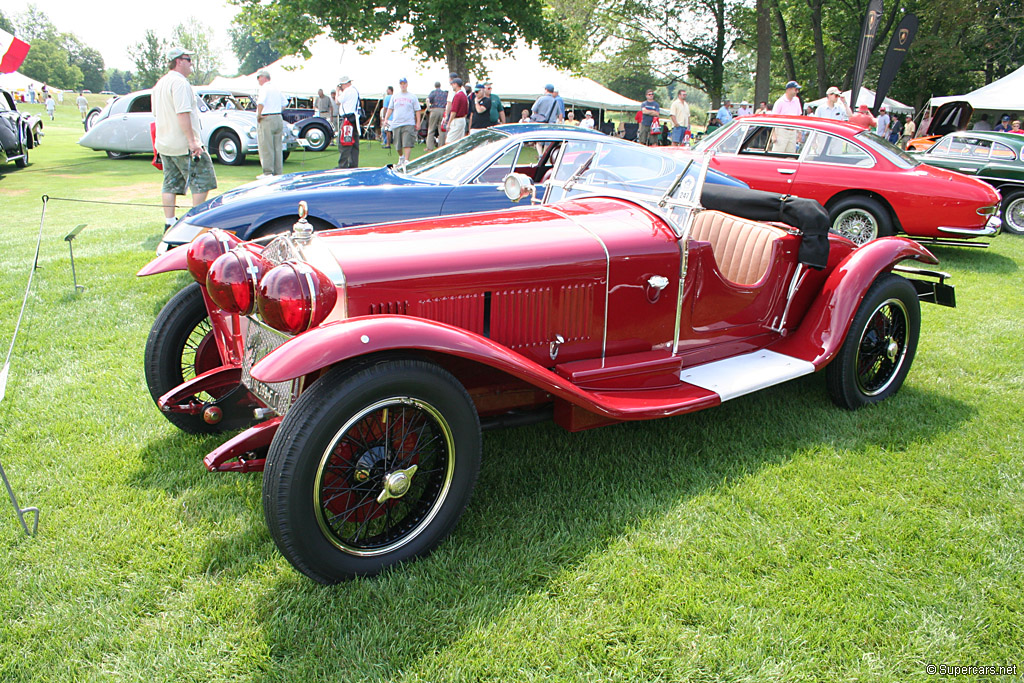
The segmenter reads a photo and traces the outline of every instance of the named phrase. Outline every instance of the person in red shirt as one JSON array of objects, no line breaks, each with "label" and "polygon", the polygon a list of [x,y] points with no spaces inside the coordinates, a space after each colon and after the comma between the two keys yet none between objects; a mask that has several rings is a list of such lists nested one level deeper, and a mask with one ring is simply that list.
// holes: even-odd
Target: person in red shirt
[{"label": "person in red shirt", "polygon": [[462,87],[463,83],[461,78],[454,76],[450,82],[453,92],[453,96],[450,103],[447,125],[446,145],[455,142],[466,136],[466,118],[469,112],[469,102],[466,94]]},{"label": "person in red shirt", "polygon": [[850,116],[849,122],[862,128],[869,129],[875,126],[876,121],[870,112],[866,104],[860,104],[856,113]]}]

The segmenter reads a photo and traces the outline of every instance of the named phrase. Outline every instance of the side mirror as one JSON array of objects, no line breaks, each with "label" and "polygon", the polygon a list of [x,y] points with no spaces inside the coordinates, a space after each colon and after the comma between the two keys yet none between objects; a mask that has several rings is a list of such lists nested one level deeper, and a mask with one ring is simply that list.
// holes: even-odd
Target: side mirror
[{"label": "side mirror", "polygon": [[516,173],[511,173],[505,177],[502,188],[507,197],[513,202],[517,202],[527,197],[533,197],[535,194],[535,187],[531,179],[524,174]]}]

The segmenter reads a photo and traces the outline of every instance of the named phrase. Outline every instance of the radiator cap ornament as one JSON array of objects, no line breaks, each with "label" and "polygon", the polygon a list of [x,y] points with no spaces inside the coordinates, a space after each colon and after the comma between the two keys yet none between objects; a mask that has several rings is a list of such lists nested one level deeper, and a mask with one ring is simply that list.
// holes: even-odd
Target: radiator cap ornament
[{"label": "radiator cap ornament", "polygon": [[308,210],[308,206],[305,200],[299,202],[298,209],[299,220],[293,226],[293,239],[299,242],[307,242],[311,239],[313,231],[313,226],[307,221]]}]

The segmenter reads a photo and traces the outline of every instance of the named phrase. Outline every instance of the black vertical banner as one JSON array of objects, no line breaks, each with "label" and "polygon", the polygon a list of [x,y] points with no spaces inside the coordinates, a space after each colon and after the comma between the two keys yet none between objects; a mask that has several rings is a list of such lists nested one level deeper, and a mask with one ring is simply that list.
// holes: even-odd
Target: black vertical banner
[{"label": "black vertical banner", "polygon": [[873,113],[877,114],[892,84],[897,73],[905,58],[918,29],[918,17],[911,13],[906,15],[897,27],[891,39],[882,67],[873,108]]},{"label": "black vertical banner", "polygon": [[867,65],[875,37],[882,18],[883,6],[882,0],[870,0],[863,24],[859,46],[854,67],[854,73],[851,88],[851,98],[850,105],[851,109],[856,108]]}]

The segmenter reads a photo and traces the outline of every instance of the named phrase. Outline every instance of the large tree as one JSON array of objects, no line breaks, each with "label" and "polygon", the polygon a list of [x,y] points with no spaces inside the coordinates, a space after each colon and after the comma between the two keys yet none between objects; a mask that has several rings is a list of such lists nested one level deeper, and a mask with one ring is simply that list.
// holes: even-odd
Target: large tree
[{"label": "large tree", "polygon": [[409,45],[425,58],[446,61],[449,70],[466,78],[471,70],[480,71],[488,51],[508,51],[521,38],[540,45],[542,54],[556,63],[565,63],[566,54],[556,48],[568,40],[568,32],[560,23],[548,20],[542,0],[406,0],[384,3],[374,0],[353,0],[343,3],[332,0],[231,0],[242,9],[245,23],[254,26],[260,39],[282,36],[280,50],[289,53],[300,52],[308,56],[307,42],[325,32],[339,42],[373,41],[384,35],[410,27]]},{"label": "large tree", "polygon": [[136,67],[135,76],[135,85],[140,88],[151,88],[167,70],[166,53],[169,46],[166,41],[158,36],[154,30],[150,29],[145,32],[143,40],[129,47],[128,52]]},{"label": "large tree", "polygon": [[232,47],[239,63],[239,75],[252,73],[278,60],[282,55],[276,47],[274,39],[257,39],[251,26],[245,23],[238,16],[229,31]]},{"label": "large tree", "polygon": [[195,17],[191,17],[173,28],[171,42],[194,52],[192,73],[189,79],[192,84],[199,85],[207,84],[218,75],[221,65],[217,51],[213,48],[214,40],[213,31],[209,26],[200,22]]},{"label": "large tree", "polygon": [[3,30],[9,33],[14,34],[15,30],[14,24],[6,17],[2,11],[0,11],[0,30]]},{"label": "large tree", "polygon": [[726,77],[726,61],[730,58],[736,38],[733,16],[739,8],[738,0],[671,0],[658,4],[650,3],[643,0],[624,0],[616,10],[618,23],[624,32],[620,37],[628,40],[630,36],[641,36],[650,47],[650,58],[655,72],[661,74],[665,82],[679,80],[702,89],[710,96],[713,106],[717,108],[723,96]]},{"label": "large tree", "polygon": [[17,16],[14,22],[19,37],[32,45],[20,70],[25,76],[65,89],[85,88],[96,91],[102,90],[105,80],[103,59],[98,51],[85,45],[73,34],[59,32],[46,13],[31,4],[24,12]]}]

